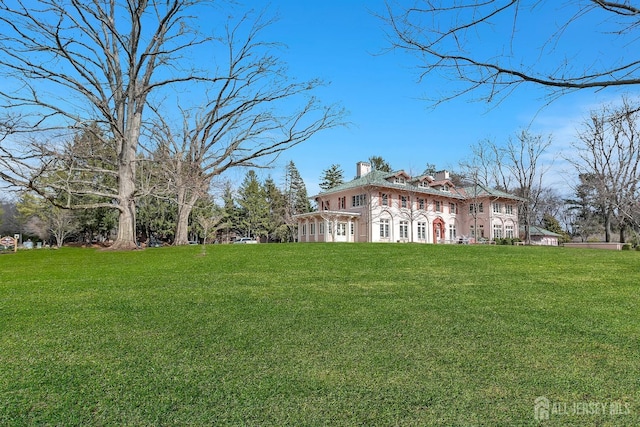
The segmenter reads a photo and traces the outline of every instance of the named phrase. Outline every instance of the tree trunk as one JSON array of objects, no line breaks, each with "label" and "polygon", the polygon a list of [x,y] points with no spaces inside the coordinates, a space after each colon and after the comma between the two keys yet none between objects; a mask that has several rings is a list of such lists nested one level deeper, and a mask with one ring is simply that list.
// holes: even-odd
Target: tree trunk
[{"label": "tree trunk", "polygon": [[110,249],[117,250],[130,250],[139,248],[136,242],[135,229],[135,200],[129,200],[129,202],[123,202],[119,211],[118,231],[116,240]]},{"label": "tree trunk", "polygon": [[188,236],[188,232],[189,218],[192,211],[193,207],[199,198],[196,193],[192,194],[187,201],[187,196],[178,192],[178,209],[174,245],[185,245],[189,243]]},{"label": "tree trunk", "polygon": [[135,229],[136,225],[135,204],[135,149],[130,149],[123,155],[130,158],[120,162],[118,177],[119,177],[118,199],[119,207],[119,212],[118,231],[116,240],[110,248],[114,250],[130,250],[138,248]]},{"label": "tree trunk", "polygon": [[176,225],[176,229],[174,243],[176,245],[184,245],[188,244],[188,222],[190,214],[192,210],[192,206],[187,204],[183,204],[178,206],[178,211]]}]

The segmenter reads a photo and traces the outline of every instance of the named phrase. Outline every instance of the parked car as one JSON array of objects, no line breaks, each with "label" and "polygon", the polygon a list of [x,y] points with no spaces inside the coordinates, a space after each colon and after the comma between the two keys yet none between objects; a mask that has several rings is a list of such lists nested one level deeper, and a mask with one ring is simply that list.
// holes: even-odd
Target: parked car
[{"label": "parked car", "polygon": [[237,239],[232,243],[237,244],[255,244],[259,243],[255,239],[247,237],[245,237]]}]

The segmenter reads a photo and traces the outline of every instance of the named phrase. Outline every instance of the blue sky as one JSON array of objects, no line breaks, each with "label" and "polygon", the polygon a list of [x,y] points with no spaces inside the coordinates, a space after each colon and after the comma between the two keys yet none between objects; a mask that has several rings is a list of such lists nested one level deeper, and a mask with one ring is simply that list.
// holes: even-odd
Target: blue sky
[{"label": "blue sky", "polygon": [[[281,156],[272,170],[261,171],[260,175],[265,177],[270,174],[277,180],[286,163],[292,159],[302,175],[311,196],[319,191],[318,183],[323,170],[335,163],[341,166],[347,180],[354,176],[356,163],[373,155],[382,156],[396,169],[403,169],[412,173],[421,173],[427,163],[432,163],[441,169],[456,169],[459,162],[468,155],[470,145],[487,138],[500,142],[524,128],[530,128],[533,132],[553,136],[554,144],[546,161],[555,161],[546,181],[551,185],[565,186],[573,173],[557,153],[566,150],[575,134],[575,130],[591,109],[617,95],[607,92],[580,92],[564,96],[547,107],[543,92],[534,86],[523,86],[498,106],[473,101],[469,98],[459,98],[432,109],[425,97],[452,83],[432,75],[419,84],[412,59],[398,52],[384,52],[389,45],[384,32],[384,24],[373,14],[385,12],[383,1],[347,0],[305,1],[295,0],[273,0],[268,10],[278,14],[279,19],[269,30],[268,36],[289,46],[284,55],[289,64],[291,74],[298,78],[320,77],[330,84],[317,93],[327,103],[339,102],[348,112],[349,126],[322,132]],[[255,2],[256,9],[264,6],[260,2]]]},{"label": "blue sky", "polygon": [[[310,195],[318,194],[321,173],[332,164],[340,164],[346,179],[354,177],[356,163],[375,155],[385,158],[394,169],[403,169],[411,174],[420,174],[429,163],[440,169],[456,170],[460,161],[469,156],[469,146],[487,138],[502,143],[525,127],[534,133],[552,136],[554,142],[545,161],[553,166],[546,178],[547,183],[567,192],[575,174],[559,154],[569,152],[576,130],[592,108],[620,97],[620,91],[583,91],[564,96],[546,107],[545,92],[534,86],[522,86],[499,105],[475,102],[469,97],[460,97],[433,108],[425,98],[456,84],[432,74],[419,83],[414,60],[400,52],[389,50],[385,23],[375,15],[385,15],[384,0],[273,0],[269,3],[247,0],[238,9],[266,10],[267,16],[276,15],[279,19],[263,33],[265,40],[282,43],[288,47],[281,53],[293,78],[303,80],[319,77],[329,84],[316,93],[327,104],[339,103],[347,112],[348,126],[324,131],[280,156],[271,169],[257,171],[263,179],[270,175],[281,184],[285,165],[292,160],[300,171]],[[577,67],[585,63],[614,63],[621,53],[613,46],[592,40],[594,21],[589,16],[563,38],[574,48]],[[566,7],[557,14],[543,13],[543,21],[528,21],[524,13],[519,23],[527,34],[535,34],[547,27],[557,26],[571,11]],[[219,8],[202,14],[201,25],[219,31],[227,10],[217,16]],[[499,48],[506,34],[496,30],[493,35],[484,33],[480,49]],[[224,177],[240,183],[246,171],[237,169]],[[620,40],[621,49],[632,50],[634,40]],[[555,66],[543,55],[538,58],[540,66]],[[527,46],[517,46],[518,55],[527,55]],[[556,2],[540,2],[551,8],[557,8]],[[412,5],[412,0],[396,0]]]}]

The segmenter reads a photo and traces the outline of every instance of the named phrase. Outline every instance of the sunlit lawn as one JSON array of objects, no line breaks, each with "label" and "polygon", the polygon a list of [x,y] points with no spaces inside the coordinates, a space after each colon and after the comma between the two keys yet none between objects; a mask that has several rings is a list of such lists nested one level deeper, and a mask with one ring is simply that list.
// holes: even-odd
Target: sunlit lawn
[{"label": "sunlit lawn", "polygon": [[[38,250],[0,255],[0,425],[403,425],[640,425],[640,253],[556,248],[382,244],[290,244],[286,245],[213,245],[206,247],[157,248],[131,253],[112,253],[86,249]],[[542,395],[549,400],[549,420],[534,419],[534,400]]]}]

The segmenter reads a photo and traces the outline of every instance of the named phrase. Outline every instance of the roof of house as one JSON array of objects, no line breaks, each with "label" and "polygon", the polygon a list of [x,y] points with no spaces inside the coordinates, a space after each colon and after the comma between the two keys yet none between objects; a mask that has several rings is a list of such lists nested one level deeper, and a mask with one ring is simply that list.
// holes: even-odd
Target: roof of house
[{"label": "roof of house", "polygon": [[[557,237],[561,237],[563,236],[559,234],[545,229],[541,227],[535,226],[530,226],[529,228],[529,232],[531,236],[536,236]],[[523,233],[525,232],[525,228],[524,226],[520,226],[520,232]]]},{"label": "roof of house", "polygon": [[425,194],[438,195],[451,198],[464,199],[465,197],[457,192],[439,190],[429,187],[423,187],[412,184],[408,181],[403,184],[396,183],[388,181],[389,178],[396,177],[402,175],[408,178],[410,176],[403,171],[386,172],[373,170],[364,175],[320,193],[314,197],[322,196],[356,188],[368,187],[372,187],[388,188]]},{"label": "roof of house", "polygon": [[495,189],[491,188],[478,184],[479,185],[465,187],[457,190],[467,198],[480,197],[486,197],[505,198],[523,201],[526,199]]}]

